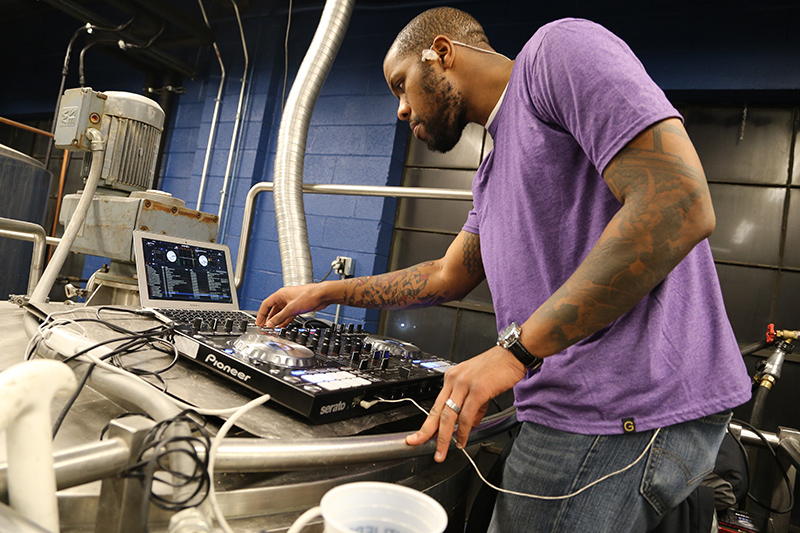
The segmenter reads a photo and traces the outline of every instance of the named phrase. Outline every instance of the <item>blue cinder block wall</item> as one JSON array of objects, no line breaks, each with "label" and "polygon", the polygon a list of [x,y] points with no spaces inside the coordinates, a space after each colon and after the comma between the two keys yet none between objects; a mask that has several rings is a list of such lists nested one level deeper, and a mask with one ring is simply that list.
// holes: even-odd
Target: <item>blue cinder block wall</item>
[{"label": "blue cinder block wall", "polygon": [[[408,129],[396,119],[397,101],[387,88],[382,73],[382,59],[396,32],[385,32],[384,12],[356,11],[312,115],[304,164],[304,181],[310,183],[364,185],[399,185]],[[283,98],[285,13],[245,19],[244,30],[249,52],[245,106],[241,121],[227,201],[220,224],[220,238],[237,254],[247,192],[256,182],[273,181],[273,169]],[[305,195],[304,200],[315,281],[324,277],[336,256],[352,256],[357,277],[386,271],[396,200],[354,196]],[[181,96],[171,124],[159,187],[196,206],[220,75],[216,59],[209,53],[207,76],[185,83],[187,93]],[[236,20],[232,19],[216,30],[227,75],[201,210],[217,214],[245,65]],[[255,310],[266,296],[281,287],[283,282],[272,194],[263,192],[257,199],[243,286],[239,292],[240,306]],[[289,76],[286,95],[316,29],[322,9],[308,9],[293,13],[289,40]],[[378,312],[341,307],[341,320],[363,323],[373,331],[377,326]],[[319,316],[333,318],[335,308],[322,311]]]}]

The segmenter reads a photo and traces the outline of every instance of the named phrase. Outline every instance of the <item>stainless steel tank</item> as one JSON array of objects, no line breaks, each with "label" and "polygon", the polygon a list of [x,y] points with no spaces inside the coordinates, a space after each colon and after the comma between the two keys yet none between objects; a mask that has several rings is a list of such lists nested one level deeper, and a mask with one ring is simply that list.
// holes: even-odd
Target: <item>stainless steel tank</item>
[{"label": "stainless steel tank", "polygon": [[[48,198],[52,180],[52,173],[45,169],[44,165],[35,159],[4,145],[0,145],[0,217],[4,217],[33,223],[44,226]],[[26,294],[27,288],[33,243],[5,238],[0,238],[0,256],[4,271],[0,279],[0,299],[7,299],[9,294]]]}]

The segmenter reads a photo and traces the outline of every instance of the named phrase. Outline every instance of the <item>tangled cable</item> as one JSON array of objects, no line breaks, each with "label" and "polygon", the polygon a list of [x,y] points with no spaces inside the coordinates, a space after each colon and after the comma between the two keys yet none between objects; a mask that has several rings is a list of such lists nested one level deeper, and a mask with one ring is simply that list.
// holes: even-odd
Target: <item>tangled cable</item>
[{"label": "tangled cable", "polygon": [[[150,503],[164,510],[175,512],[200,505],[208,496],[211,483],[209,472],[211,437],[204,425],[196,420],[197,416],[192,410],[184,410],[173,418],[159,422],[146,434],[137,455],[136,461],[122,476],[141,480],[143,487],[149,498],[143,498],[141,510],[142,524],[147,524]],[[155,487],[160,484],[172,489],[162,494]],[[181,462],[192,465],[192,468],[178,468]]]},{"label": "tangled cable", "polygon": [[[66,403],[53,425],[52,433],[54,438],[62,424],[64,419],[82,391],[92,372],[98,366],[110,366],[140,377],[149,376],[157,380],[162,391],[166,391],[166,384],[160,374],[172,368],[177,362],[179,355],[171,341],[174,328],[173,324],[161,324],[139,331],[133,331],[103,319],[101,313],[111,310],[138,316],[148,316],[140,310],[136,310],[103,306],[92,310],[94,317],[67,318],[55,319],[55,317],[67,314],[73,314],[76,310],[54,313],[48,316],[38,328],[39,335],[33,337],[26,350],[25,360],[29,360],[43,341],[58,328],[68,328],[69,333],[79,338],[86,337],[85,348],[65,357],[62,361],[68,363],[78,359],[88,362],[88,368],[79,381],[79,385]],[[164,367],[153,370],[148,370],[126,367],[122,359],[124,355],[133,353],[147,347],[171,354],[171,359]],[[101,342],[89,341],[83,323],[98,323],[121,335]],[[102,355],[93,355],[98,351],[102,351]],[[116,345],[113,349],[108,345]]]}]

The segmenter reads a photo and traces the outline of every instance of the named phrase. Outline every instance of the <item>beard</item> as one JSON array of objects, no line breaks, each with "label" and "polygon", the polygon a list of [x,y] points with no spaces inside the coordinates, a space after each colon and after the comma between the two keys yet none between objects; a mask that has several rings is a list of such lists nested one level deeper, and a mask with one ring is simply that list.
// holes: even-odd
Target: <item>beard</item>
[{"label": "beard", "polygon": [[424,126],[427,137],[424,141],[430,150],[445,153],[453,149],[460,139],[464,129],[468,123],[466,117],[467,111],[464,105],[462,94],[454,89],[451,83],[445,80],[433,80],[434,72],[432,68],[426,68],[421,78],[419,85],[429,96],[428,108],[432,110],[426,119],[420,118],[419,123]]}]

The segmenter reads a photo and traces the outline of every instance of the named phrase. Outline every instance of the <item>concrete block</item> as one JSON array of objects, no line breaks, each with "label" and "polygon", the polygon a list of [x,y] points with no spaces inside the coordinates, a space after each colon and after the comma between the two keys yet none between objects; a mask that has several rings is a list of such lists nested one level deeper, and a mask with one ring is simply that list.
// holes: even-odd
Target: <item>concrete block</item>
[{"label": "concrete block", "polygon": [[339,217],[350,217],[355,214],[356,196],[329,195],[309,194],[304,196],[305,210],[307,214],[312,215]]},{"label": "concrete block", "polygon": [[381,186],[386,184],[391,161],[389,157],[385,156],[339,156],[336,161],[336,165],[333,182],[340,184],[365,185],[372,185]]}]

